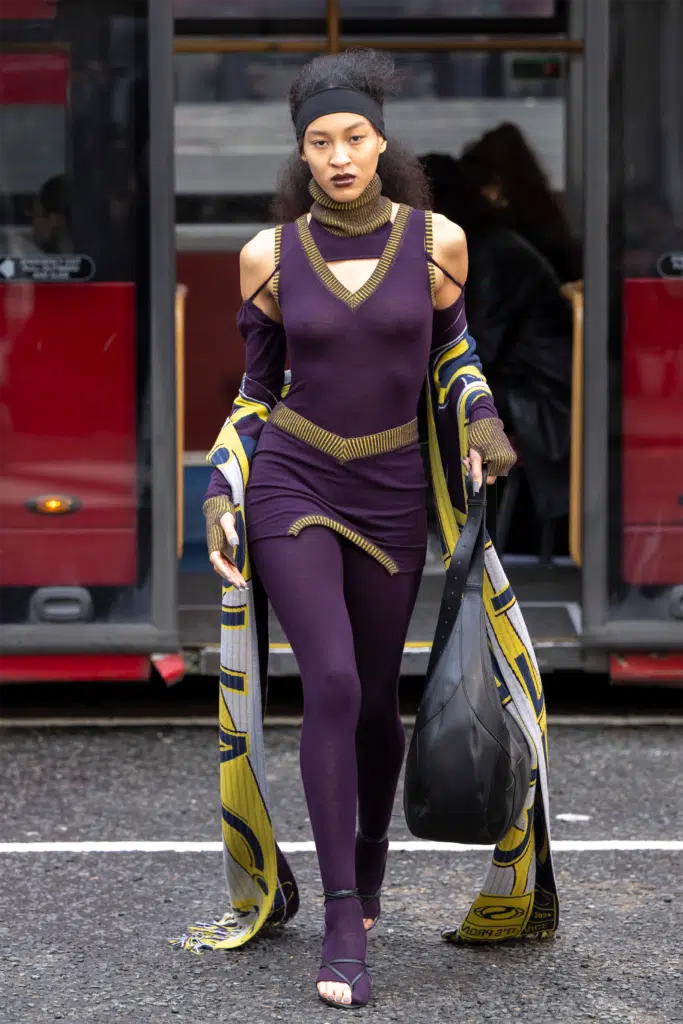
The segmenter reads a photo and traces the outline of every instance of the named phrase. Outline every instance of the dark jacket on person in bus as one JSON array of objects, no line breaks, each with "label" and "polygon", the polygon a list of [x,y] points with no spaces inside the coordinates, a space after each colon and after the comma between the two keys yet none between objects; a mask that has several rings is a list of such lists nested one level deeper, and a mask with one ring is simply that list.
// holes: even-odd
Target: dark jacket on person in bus
[{"label": "dark jacket on person in bus", "polygon": [[465,295],[468,322],[501,417],[520,453],[539,520],[544,521],[568,514],[572,327],[572,313],[569,301],[561,294],[559,280],[547,260],[524,239],[501,223],[497,211],[484,199],[457,161],[447,155],[431,154],[422,159],[432,182],[434,209],[461,225],[467,236],[470,263]]}]

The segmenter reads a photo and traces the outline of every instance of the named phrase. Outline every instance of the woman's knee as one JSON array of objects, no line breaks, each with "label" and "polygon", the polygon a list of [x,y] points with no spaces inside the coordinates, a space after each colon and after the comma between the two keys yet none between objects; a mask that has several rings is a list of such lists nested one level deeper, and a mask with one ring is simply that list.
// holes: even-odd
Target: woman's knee
[{"label": "woman's knee", "polygon": [[381,694],[374,692],[362,694],[358,724],[359,730],[377,735],[382,735],[388,732],[403,731],[399,710],[398,691],[388,690]]},{"label": "woman's knee", "polygon": [[304,694],[304,710],[332,722],[339,721],[357,722],[361,706],[361,689],[354,661],[344,657],[334,658],[325,657],[315,666],[309,666],[301,671]]}]

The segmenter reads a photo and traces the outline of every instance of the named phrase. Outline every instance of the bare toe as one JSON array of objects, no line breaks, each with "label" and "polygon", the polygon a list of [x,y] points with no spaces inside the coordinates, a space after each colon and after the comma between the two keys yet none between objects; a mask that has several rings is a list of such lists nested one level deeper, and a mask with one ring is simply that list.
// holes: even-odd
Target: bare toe
[{"label": "bare toe", "polygon": [[327,991],[323,993],[327,998],[339,1003],[349,1004],[351,1001],[351,993],[350,986],[340,983],[328,983],[327,987]]},{"label": "bare toe", "polygon": [[369,931],[375,923],[375,918],[364,918],[363,923],[366,931]]},{"label": "bare toe", "polygon": [[[350,990],[349,986],[340,983],[322,982],[318,984],[318,992],[325,998],[337,1002],[350,1002]],[[347,992],[349,996],[347,1000],[344,997]]]}]

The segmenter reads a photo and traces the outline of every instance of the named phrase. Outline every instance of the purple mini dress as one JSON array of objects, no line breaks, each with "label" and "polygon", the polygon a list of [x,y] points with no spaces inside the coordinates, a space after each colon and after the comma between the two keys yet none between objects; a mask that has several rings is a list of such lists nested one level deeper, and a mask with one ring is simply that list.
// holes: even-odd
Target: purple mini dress
[{"label": "purple mini dress", "polygon": [[[425,213],[404,208],[393,223],[360,238],[337,237],[315,222],[284,225],[277,291],[293,382],[284,405],[323,429],[344,438],[376,434],[414,421],[430,353],[433,313],[428,266],[425,256]],[[427,534],[425,471],[417,438],[391,451],[342,461],[267,421],[261,432],[247,484],[245,512],[249,541],[286,535],[317,523],[338,524],[340,534],[362,538],[391,572],[418,570],[424,562]],[[367,285],[352,295],[340,284],[327,263],[357,258],[380,259]]]}]

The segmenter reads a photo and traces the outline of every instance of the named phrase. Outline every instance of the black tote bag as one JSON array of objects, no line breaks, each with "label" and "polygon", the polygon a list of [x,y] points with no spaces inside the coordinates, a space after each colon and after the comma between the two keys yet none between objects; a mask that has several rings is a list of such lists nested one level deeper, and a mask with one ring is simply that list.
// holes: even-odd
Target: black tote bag
[{"label": "black tote bag", "polygon": [[404,810],[408,828],[415,837],[436,841],[489,845],[500,841],[522,811],[529,789],[531,774],[531,753],[522,729],[502,705],[495,680],[488,643],[483,595],[486,491],[485,482],[476,495],[468,475],[468,515],[449,565],[426,681],[407,758],[404,797]]}]

